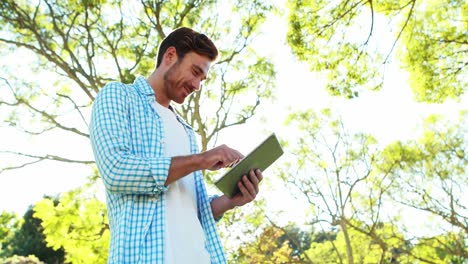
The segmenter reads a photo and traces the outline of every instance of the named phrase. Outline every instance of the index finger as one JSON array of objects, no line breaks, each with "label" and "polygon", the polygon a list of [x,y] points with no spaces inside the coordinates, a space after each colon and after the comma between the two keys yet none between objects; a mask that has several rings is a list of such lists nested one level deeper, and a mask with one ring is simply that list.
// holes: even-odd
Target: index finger
[{"label": "index finger", "polygon": [[236,151],[239,158],[239,161],[245,157],[243,154],[236,150],[234,151]]}]

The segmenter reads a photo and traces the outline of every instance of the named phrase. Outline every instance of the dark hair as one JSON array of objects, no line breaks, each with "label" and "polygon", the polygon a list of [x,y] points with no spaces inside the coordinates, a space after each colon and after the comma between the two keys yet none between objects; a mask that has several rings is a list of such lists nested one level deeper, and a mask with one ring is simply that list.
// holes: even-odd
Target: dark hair
[{"label": "dark hair", "polygon": [[212,41],[205,35],[197,32],[189,28],[182,27],[175,30],[168,35],[161,43],[158,52],[157,63],[156,67],[160,66],[164,54],[169,47],[175,47],[178,58],[180,61],[188,53],[192,51],[200,55],[205,56],[209,58],[213,61],[217,58],[218,54],[218,50]]}]

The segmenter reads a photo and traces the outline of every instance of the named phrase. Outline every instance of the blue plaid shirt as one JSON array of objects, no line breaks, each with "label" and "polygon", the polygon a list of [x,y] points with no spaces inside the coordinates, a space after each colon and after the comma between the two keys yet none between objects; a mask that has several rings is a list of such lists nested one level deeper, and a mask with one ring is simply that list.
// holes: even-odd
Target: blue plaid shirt
[{"label": "blue plaid shirt", "polygon": [[[164,132],[162,119],[150,104],[155,101],[155,94],[145,78],[139,76],[132,86],[116,82],[110,83],[100,91],[94,103],[90,128],[90,137],[97,165],[105,186],[111,234],[111,241],[108,259],[108,263],[164,263],[165,247],[164,242],[166,203],[165,193],[168,188],[164,186],[172,159],[164,156]],[[226,263],[226,259],[211,210],[210,202],[201,172],[195,171],[195,181],[197,197],[198,217],[203,228],[206,239],[205,247],[210,254],[212,263]],[[178,116],[178,120],[183,124],[189,136],[191,153],[194,154],[199,152],[193,129]]]}]

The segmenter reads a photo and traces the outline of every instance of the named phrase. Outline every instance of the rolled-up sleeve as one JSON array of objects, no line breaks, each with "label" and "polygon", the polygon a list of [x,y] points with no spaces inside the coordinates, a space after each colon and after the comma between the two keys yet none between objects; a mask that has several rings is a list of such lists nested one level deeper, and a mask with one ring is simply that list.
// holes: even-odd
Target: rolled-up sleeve
[{"label": "rolled-up sleeve", "polygon": [[117,83],[111,83],[102,89],[94,102],[90,127],[90,137],[97,166],[104,183],[106,189],[112,193],[141,194],[154,194],[167,191],[165,185],[171,162],[171,158],[167,157],[142,157],[132,153],[130,121],[131,116],[129,109],[130,105],[128,92],[123,84]]}]

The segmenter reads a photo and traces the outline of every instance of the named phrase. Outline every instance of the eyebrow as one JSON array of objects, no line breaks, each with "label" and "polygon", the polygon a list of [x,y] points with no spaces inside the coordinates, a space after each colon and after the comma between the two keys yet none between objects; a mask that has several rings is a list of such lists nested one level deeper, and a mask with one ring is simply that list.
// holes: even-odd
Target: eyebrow
[{"label": "eyebrow", "polygon": [[199,66],[195,64],[192,64],[192,67],[196,68],[196,69],[199,73],[197,74],[202,74],[203,76],[202,80],[206,80],[206,74],[203,69]]}]

